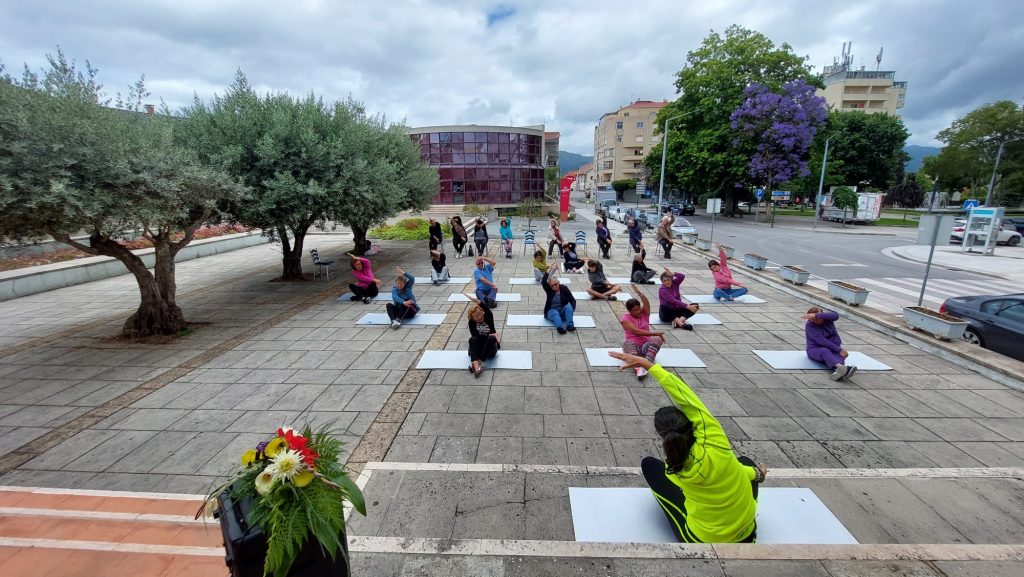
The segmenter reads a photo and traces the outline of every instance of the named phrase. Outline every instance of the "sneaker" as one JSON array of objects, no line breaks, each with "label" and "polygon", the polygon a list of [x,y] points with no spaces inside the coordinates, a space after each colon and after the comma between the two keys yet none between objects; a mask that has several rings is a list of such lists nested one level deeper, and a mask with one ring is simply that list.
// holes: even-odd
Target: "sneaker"
[{"label": "sneaker", "polygon": [[369,297],[364,297],[363,296],[362,301],[364,304],[368,304],[371,302],[371,298]]},{"label": "sneaker", "polygon": [[646,283],[646,284],[653,285],[658,284],[656,281],[652,280],[648,280]]},{"label": "sneaker", "polygon": [[359,296],[355,295],[353,295],[350,297],[350,301],[356,301],[361,300]]},{"label": "sneaker", "polygon": [[857,367],[855,366],[849,366],[849,370],[845,376],[846,379],[850,379],[855,373],[857,371]]},{"label": "sneaker", "polygon": [[434,280],[433,283],[436,286],[438,286],[440,282],[439,280]]},{"label": "sneaker", "polygon": [[842,365],[837,367],[830,376],[831,381],[838,381],[848,375],[849,371],[849,367]]},{"label": "sneaker", "polygon": [[693,331],[694,329],[693,325],[692,325],[688,323],[684,323],[681,327],[683,329],[689,331]]},{"label": "sneaker", "polygon": [[492,309],[496,308],[496,301],[493,299],[487,299],[486,303],[488,308]]},{"label": "sneaker", "polygon": [[641,381],[645,379],[647,377],[648,373],[649,372],[645,369],[641,368],[636,368],[635,370],[637,379]]},{"label": "sneaker", "polygon": [[562,335],[566,334],[567,331],[566,328],[562,327],[557,327],[556,331],[557,329],[558,334]]},{"label": "sneaker", "polygon": [[606,298],[610,301],[617,301],[618,299],[616,295],[611,295]]},{"label": "sneaker", "polygon": [[401,322],[399,320],[395,319],[391,321],[391,327],[392,329],[396,329],[400,327],[401,326]]},{"label": "sneaker", "polygon": [[576,327],[573,325],[569,325],[565,328],[570,332],[574,332],[576,331]]}]

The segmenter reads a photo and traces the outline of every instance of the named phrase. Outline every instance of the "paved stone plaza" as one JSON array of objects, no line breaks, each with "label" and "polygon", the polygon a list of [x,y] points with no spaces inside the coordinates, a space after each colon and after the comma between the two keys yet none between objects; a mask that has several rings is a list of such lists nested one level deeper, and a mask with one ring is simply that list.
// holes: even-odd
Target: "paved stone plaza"
[{"label": "paved stone plaza", "polygon": [[[531,277],[530,259],[517,243],[515,259],[498,258],[495,277],[502,292],[520,292],[522,302],[500,303],[495,312],[503,350],[532,350],[534,370],[487,370],[477,379],[466,370],[414,370],[424,349],[465,350],[467,304],[446,301],[469,286],[430,286],[424,243],[385,242],[373,265],[377,276],[389,285],[397,264],[418,277],[416,293],[424,312],[448,313],[441,326],[356,326],[366,312],[384,312],[384,303],[336,302],[347,289],[347,236],[323,234],[306,242],[342,265],[340,279],[301,283],[276,283],[280,254],[270,244],[179,264],[179,299],[189,321],[210,323],[193,334],[161,344],[126,343],[114,337],[138,297],[127,275],[0,303],[0,484],[201,494],[235,465],[240,454],[281,424],[332,421],[346,439],[353,474],[381,460],[367,487],[370,516],[352,522],[351,535],[419,538],[572,540],[566,488],[590,482],[587,467],[614,486],[643,486],[637,471],[603,467],[637,467],[642,456],[661,453],[650,416],[669,401],[653,379],[639,383],[631,373],[588,366],[583,348],[621,346],[623,302],[579,301],[577,315],[593,316],[598,326],[559,336],[553,329],[504,327],[506,314],[539,314],[545,300],[540,286],[508,284],[511,277]],[[892,366],[891,372],[859,372],[852,382],[832,382],[825,371],[777,371],[762,362],[751,349],[803,350],[803,314],[810,303],[750,280],[751,293],[768,301],[761,305],[705,305],[723,324],[669,332],[667,347],[692,349],[708,367],[678,371],[721,420],[736,450],[777,469],[1000,468],[1024,466],[1024,394],[845,318],[838,323],[846,346]],[[813,487],[862,543],[1021,543],[1024,538],[1022,479],[880,480],[800,480],[799,472],[768,482]],[[573,567],[592,575],[580,559],[555,561],[545,570],[531,560],[487,568],[494,558],[462,559],[478,575],[561,574]],[[666,263],[687,273],[683,294],[711,293],[712,283],[704,259],[679,248],[670,262],[649,256],[652,269]],[[362,574],[398,574],[404,563],[432,565],[439,575],[462,558],[433,559],[381,552],[355,559],[378,568]],[[659,575],[660,561],[615,560],[600,574]],[[620,244],[604,267],[609,277],[628,276],[629,259]],[[386,469],[388,463],[433,463],[446,470],[420,473]],[[708,575],[706,561],[673,561],[673,572]],[[804,574],[860,574],[809,562],[799,566]],[[473,259],[449,260],[452,276],[470,276]],[[757,566],[734,560],[726,574],[763,574]],[[506,465],[477,472],[445,469],[446,464]],[[586,275],[566,275],[574,291],[586,288]],[[642,287],[657,308],[656,285]],[[922,564],[918,575],[940,574]],[[889,511],[885,519],[867,513]]]}]

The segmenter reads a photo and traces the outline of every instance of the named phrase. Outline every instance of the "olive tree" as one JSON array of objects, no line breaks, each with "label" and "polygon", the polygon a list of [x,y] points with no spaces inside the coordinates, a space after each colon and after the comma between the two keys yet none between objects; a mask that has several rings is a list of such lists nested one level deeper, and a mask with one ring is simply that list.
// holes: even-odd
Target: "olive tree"
[{"label": "olive tree", "polygon": [[[123,332],[127,337],[177,333],[187,325],[176,300],[175,255],[193,240],[194,232],[206,223],[222,220],[219,204],[237,197],[243,188],[224,173],[201,164],[173,142],[174,120],[164,115],[144,115],[131,110],[109,108],[96,79],[96,70],[87,65],[83,72],[61,54],[48,56],[49,68],[40,75],[27,71],[19,80],[6,75],[0,81],[0,207],[0,235],[16,238],[49,236],[89,254],[112,257],[124,264],[137,282],[141,301],[136,312],[124,323]],[[142,259],[119,241],[132,236],[142,236],[154,246],[155,266],[151,273]],[[140,82],[132,93],[137,101],[128,107],[137,109],[144,90]],[[89,239],[77,236],[84,231]]]}]

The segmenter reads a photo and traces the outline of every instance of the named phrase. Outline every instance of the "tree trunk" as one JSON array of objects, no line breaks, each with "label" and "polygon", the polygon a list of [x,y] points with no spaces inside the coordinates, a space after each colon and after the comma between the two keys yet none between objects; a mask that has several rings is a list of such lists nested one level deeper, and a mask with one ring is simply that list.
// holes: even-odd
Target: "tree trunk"
[{"label": "tree trunk", "polygon": [[294,230],[292,239],[290,243],[288,238],[286,229],[278,229],[281,236],[283,254],[282,265],[283,265],[281,281],[299,281],[305,279],[302,268],[302,258],[304,246],[304,239],[309,227],[305,227],[300,230]]},{"label": "tree trunk", "polygon": [[368,232],[367,228],[355,225],[352,225],[351,228],[353,233],[355,246],[353,252],[356,255],[362,255],[366,252],[367,246],[367,242],[366,237]]}]

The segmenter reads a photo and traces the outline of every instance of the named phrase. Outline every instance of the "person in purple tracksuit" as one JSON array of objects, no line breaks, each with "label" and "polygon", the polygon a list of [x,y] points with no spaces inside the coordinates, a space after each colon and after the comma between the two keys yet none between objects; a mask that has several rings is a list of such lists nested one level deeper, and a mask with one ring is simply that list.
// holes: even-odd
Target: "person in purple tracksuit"
[{"label": "person in purple tracksuit", "polygon": [[833,372],[830,377],[834,381],[851,377],[858,369],[854,366],[845,364],[849,353],[842,347],[842,341],[834,324],[839,318],[839,314],[833,311],[825,311],[819,307],[811,307],[803,317],[805,319],[806,353],[809,359],[825,363]]}]

